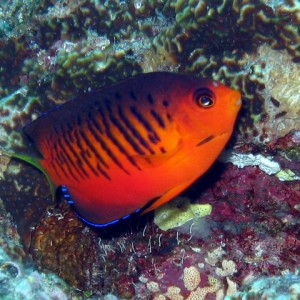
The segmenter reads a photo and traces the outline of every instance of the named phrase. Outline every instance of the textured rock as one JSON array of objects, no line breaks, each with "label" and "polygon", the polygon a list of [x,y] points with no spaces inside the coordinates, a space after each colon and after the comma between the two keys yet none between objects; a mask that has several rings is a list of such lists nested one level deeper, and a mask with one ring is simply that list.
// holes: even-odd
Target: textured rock
[{"label": "textured rock", "polygon": [[[150,215],[104,232],[95,232],[78,221],[66,205],[46,209],[52,202],[46,182],[39,172],[16,161],[12,161],[0,182],[0,196],[15,222],[4,223],[1,241],[5,241],[7,252],[17,253],[17,259],[24,259],[24,253],[30,254],[41,271],[52,271],[64,278],[71,285],[86,291],[85,296],[136,299],[184,299],[192,295],[215,299],[217,295],[225,295],[228,282],[241,290],[249,278],[257,278],[261,275],[278,276],[286,270],[294,271],[300,268],[299,197],[300,156],[299,143],[299,110],[300,8],[297,0],[281,1],[231,1],[225,0],[211,1],[183,0],[123,1],[114,0],[100,1],[95,0],[27,1],[11,0],[0,3],[0,145],[7,150],[32,153],[29,141],[24,139],[20,129],[43,112],[77,95],[138,73],[160,70],[185,72],[216,79],[241,90],[243,94],[243,106],[230,147],[234,148],[240,160],[241,170],[228,163],[222,167],[218,164],[185,194],[195,205],[212,204],[212,214],[202,223],[184,224],[177,229],[161,230],[153,223]],[[196,289],[187,292],[182,279],[183,268],[199,268],[201,281]],[[223,261],[234,261],[237,271],[222,277]],[[24,249],[20,246],[20,239],[15,244],[16,227],[20,234]],[[260,170],[256,165],[269,168],[271,176]],[[148,289],[154,281],[160,290]],[[206,234],[198,236],[197,229]],[[255,158],[245,167],[250,157]]]}]

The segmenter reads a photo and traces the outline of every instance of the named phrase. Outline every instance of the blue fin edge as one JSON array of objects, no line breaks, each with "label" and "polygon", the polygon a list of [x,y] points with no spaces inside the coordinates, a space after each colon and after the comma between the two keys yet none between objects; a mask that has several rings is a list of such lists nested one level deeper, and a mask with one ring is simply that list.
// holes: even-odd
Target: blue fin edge
[{"label": "blue fin edge", "polygon": [[143,209],[139,209],[134,212],[134,213],[126,215],[119,219],[114,220],[106,223],[96,223],[89,221],[85,218],[80,215],[76,210],[74,206],[75,202],[71,197],[68,190],[66,186],[62,185],[60,188],[62,192],[63,196],[67,201],[70,205],[75,214],[80,220],[88,225],[99,228],[106,227],[117,223],[120,221],[127,219],[132,215],[140,212]]}]

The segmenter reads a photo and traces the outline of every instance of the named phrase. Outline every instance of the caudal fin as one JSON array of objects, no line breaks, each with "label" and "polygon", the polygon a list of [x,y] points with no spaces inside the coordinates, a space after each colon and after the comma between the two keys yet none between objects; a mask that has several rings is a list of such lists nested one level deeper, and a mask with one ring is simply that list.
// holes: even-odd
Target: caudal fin
[{"label": "caudal fin", "polygon": [[15,158],[30,164],[40,170],[45,176],[46,177],[49,184],[51,193],[54,198],[56,188],[51,179],[50,178],[47,173],[41,165],[41,159],[36,157],[22,154],[9,152],[0,149],[0,156],[5,156],[11,158]]}]

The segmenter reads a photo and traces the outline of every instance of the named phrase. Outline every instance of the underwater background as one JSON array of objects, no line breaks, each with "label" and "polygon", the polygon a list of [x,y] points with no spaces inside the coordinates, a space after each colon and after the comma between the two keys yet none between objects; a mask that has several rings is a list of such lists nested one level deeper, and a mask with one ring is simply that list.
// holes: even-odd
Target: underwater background
[{"label": "underwater background", "polygon": [[300,66],[300,3],[296,0],[226,1],[184,0],[78,0],[74,1],[38,0],[32,1],[2,0],[0,4],[0,148],[28,154],[35,152],[33,145],[22,135],[22,127],[42,113],[84,92],[99,88],[140,73],[163,71],[186,73],[217,80],[242,92],[243,106],[238,118],[232,139],[219,159],[209,171],[179,197],[149,215],[130,220],[127,227],[99,232],[81,223],[64,201],[54,206],[47,182],[42,174],[32,166],[0,155],[0,299],[209,299],[300,299]]}]

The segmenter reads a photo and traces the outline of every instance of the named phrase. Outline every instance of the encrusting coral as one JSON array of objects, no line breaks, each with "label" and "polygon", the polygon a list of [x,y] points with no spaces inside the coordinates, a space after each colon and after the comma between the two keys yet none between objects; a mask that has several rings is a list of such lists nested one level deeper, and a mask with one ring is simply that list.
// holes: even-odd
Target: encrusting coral
[{"label": "encrusting coral", "polygon": [[[296,128],[293,121],[297,114],[299,99],[297,91],[298,66],[294,61],[300,60],[299,7],[296,1],[291,1],[287,4],[267,1],[256,1],[252,3],[241,1],[218,1],[212,5],[207,1],[144,1],[130,2],[111,0],[104,3],[97,1],[57,1],[50,5],[47,1],[40,1],[35,4],[20,5],[19,1],[15,0],[11,6],[3,6],[1,13],[5,22],[10,25],[3,29],[0,76],[2,84],[0,88],[3,96],[11,94],[24,85],[30,88],[28,97],[37,97],[45,104],[45,95],[50,102],[63,102],[81,92],[108,84],[138,73],[159,70],[178,70],[182,72],[189,72],[223,81],[236,88],[243,89],[245,102],[239,126],[243,139],[251,142],[267,144]],[[17,16],[23,21],[19,24],[12,21]],[[283,93],[282,84],[287,84],[286,88],[287,93]],[[284,74],[280,78],[274,74]],[[32,113],[33,107],[28,114]]]}]

